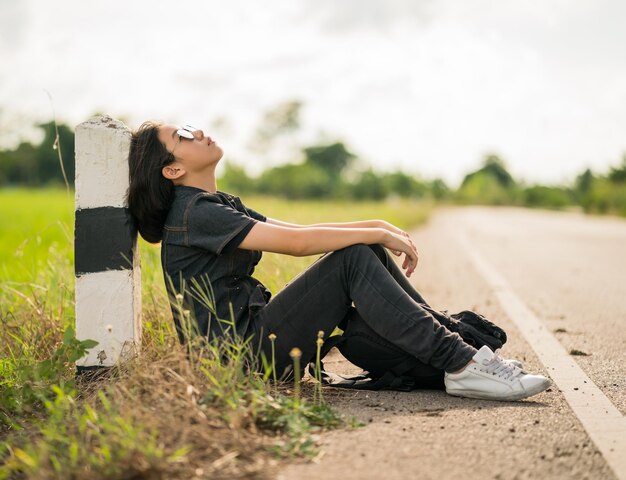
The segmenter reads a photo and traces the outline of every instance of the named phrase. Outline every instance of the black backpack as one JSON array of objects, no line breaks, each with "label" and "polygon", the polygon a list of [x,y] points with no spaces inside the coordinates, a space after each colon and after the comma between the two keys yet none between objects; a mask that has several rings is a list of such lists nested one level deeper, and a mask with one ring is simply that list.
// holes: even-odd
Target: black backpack
[{"label": "black backpack", "polygon": [[[323,384],[341,388],[347,388],[373,390],[393,390],[408,391],[416,389],[444,389],[444,372],[424,363],[402,350],[379,335],[368,326],[355,309],[351,310],[339,326],[343,333],[329,337],[321,347],[320,358],[324,357],[333,347],[337,347],[344,357],[364,371],[356,375],[342,375],[326,371],[322,363],[320,367],[319,377]],[[459,334],[465,342],[479,349],[485,344],[495,351],[506,343],[507,337],[504,331],[481,315],[469,310],[450,315],[445,311],[437,311],[424,304],[420,305],[430,313],[443,325],[448,329]],[[310,375],[316,378],[315,363],[311,362],[308,367]]]}]

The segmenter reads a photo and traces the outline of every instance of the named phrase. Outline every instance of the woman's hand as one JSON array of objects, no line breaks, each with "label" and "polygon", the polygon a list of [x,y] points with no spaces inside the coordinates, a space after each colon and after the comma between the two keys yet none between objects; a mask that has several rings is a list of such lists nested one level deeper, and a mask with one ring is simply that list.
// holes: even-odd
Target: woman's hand
[{"label": "woman's hand", "polygon": [[388,231],[387,237],[383,245],[385,247],[389,249],[394,255],[399,256],[403,253],[405,254],[405,258],[402,264],[402,269],[406,270],[405,275],[409,278],[414,271],[418,262],[418,252],[409,235],[405,231],[400,234]]},{"label": "woman's hand", "polygon": [[[410,243],[413,247],[417,254],[417,251],[410,236],[407,232],[402,230],[395,226],[390,223],[383,220],[377,220],[377,227],[382,228],[388,231],[401,236],[406,237]],[[401,251],[390,249],[393,254],[399,257],[402,253]],[[403,263],[403,268],[406,268],[407,257]]]}]

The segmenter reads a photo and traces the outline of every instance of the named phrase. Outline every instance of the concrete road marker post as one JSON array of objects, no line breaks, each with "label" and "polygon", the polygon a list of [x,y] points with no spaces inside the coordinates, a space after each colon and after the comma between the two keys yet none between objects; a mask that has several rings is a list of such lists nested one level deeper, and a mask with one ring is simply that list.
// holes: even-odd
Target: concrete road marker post
[{"label": "concrete road marker post", "polygon": [[96,116],[76,126],[75,134],[75,156],[76,160],[75,189],[75,282],[76,335],[79,340],[92,339],[100,342],[83,357],[76,362],[76,374],[113,366],[128,357],[139,353],[141,342],[141,281],[137,233],[125,203],[125,197],[128,186],[128,154],[130,143],[130,131],[123,123],[106,116]]}]

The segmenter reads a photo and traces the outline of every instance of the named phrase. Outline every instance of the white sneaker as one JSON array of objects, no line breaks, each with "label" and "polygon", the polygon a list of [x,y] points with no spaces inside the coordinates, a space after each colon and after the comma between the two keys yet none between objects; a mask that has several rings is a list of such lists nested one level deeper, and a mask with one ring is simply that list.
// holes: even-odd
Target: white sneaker
[{"label": "white sneaker", "polygon": [[543,391],[551,385],[551,381],[544,376],[527,374],[519,368],[505,361],[484,345],[472,358],[477,363],[471,363],[461,372],[455,374],[445,373],[444,378],[447,393],[451,395],[472,398],[510,401],[519,400],[534,395]]}]

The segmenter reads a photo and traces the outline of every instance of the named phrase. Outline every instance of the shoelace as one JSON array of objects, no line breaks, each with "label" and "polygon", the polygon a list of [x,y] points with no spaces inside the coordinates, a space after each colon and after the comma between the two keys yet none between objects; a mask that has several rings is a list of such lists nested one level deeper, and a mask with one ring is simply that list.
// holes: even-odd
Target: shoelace
[{"label": "shoelace", "polygon": [[500,354],[501,349],[496,349],[494,352],[494,357],[503,362],[511,364],[510,363],[510,361],[506,359],[503,358]]},{"label": "shoelace", "polygon": [[516,377],[522,374],[522,370],[517,367],[510,364],[502,360],[498,355],[494,355],[491,360],[484,364],[481,369],[486,372],[509,380],[513,380]]}]

